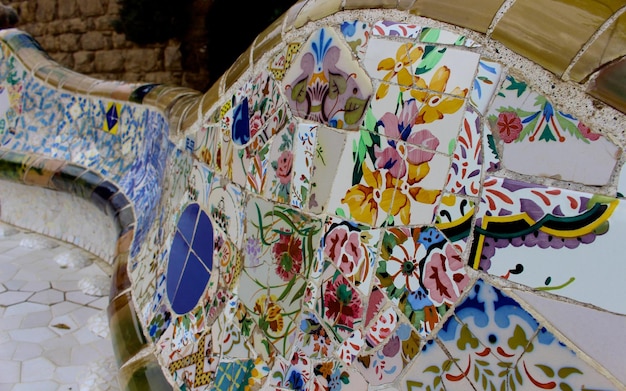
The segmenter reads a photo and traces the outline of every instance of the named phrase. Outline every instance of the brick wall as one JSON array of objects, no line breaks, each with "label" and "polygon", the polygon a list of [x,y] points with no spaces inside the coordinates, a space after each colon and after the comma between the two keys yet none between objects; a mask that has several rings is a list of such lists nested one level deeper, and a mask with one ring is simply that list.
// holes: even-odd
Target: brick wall
[{"label": "brick wall", "polygon": [[12,7],[18,12],[20,19],[16,27],[31,34],[54,59],[63,65],[78,72],[94,77],[109,80],[137,81],[179,85],[204,91],[208,88],[209,76],[206,67],[206,53],[204,25],[204,19],[211,0],[195,0],[193,6],[194,11],[190,25],[185,37],[180,40],[172,39],[162,44],[138,45],[126,40],[125,35],[117,33],[113,27],[113,23],[117,18],[120,8],[117,0],[5,0],[4,4]]}]

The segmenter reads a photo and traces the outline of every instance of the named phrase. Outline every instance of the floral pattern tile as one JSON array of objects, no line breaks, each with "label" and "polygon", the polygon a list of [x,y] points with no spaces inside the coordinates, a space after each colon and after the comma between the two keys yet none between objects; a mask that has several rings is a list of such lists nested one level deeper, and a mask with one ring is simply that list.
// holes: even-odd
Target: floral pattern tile
[{"label": "floral pattern tile", "polygon": [[289,104],[294,114],[302,118],[338,128],[349,129],[356,129],[359,125],[369,99],[372,93],[371,81],[362,69],[352,58],[350,49],[332,29],[322,28],[313,35],[300,51],[294,60],[294,64],[287,72],[283,81]]},{"label": "floral pattern tile", "polygon": [[475,197],[479,195],[480,191],[482,175],[482,153],[481,121],[477,113],[468,106],[463,119],[462,129],[456,141],[456,146],[452,157],[452,161],[445,190],[450,193],[467,195]]},{"label": "floral pattern tile", "polygon": [[363,58],[366,50],[371,33],[370,32],[370,25],[366,22],[358,20],[353,20],[351,21],[344,21],[340,26],[340,30],[343,35],[346,42],[350,47],[357,58]]},{"label": "floral pattern tile", "polygon": [[478,69],[477,74],[474,80],[472,91],[470,97],[471,104],[477,109],[480,114],[484,114],[500,84],[500,79],[502,76],[502,66],[500,63],[483,58],[481,58],[478,64]]},{"label": "floral pattern tile", "polygon": [[464,267],[464,261],[457,247],[448,242],[436,228],[394,228],[385,233],[383,238],[380,259],[376,273],[379,287],[407,318],[422,336],[426,336],[434,329],[448,309],[459,299],[470,280]]},{"label": "floral pattern tile", "polygon": [[415,24],[403,23],[391,21],[379,21],[374,24],[372,28],[372,35],[377,36],[394,36],[406,38],[418,38],[421,28],[419,25]]},{"label": "floral pattern tile", "polygon": [[493,133],[498,136],[502,150],[502,158],[504,167],[523,174],[557,178],[589,185],[606,185],[609,180],[621,152],[620,148],[601,134],[591,129],[581,121],[570,114],[559,111],[548,98],[532,90],[526,82],[508,75],[488,113],[488,120]]},{"label": "floral pattern tile", "polygon": [[612,385],[581,360],[561,341],[543,327],[515,301],[497,289],[479,280],[455,312],[455,317],[449,318],[437,338],[445,349],[446,354],[433,343],[424,350],[424,363],[413,370],[418,373],[431,373],[433,377],[427,383],[414,375],[409,375],[406,379],[407,388],[437,389],[442,382],[446,389],[463,389],[468,386],[467,380],[479,389],[552,389],[558,386],[562,389],[572,389],[581,388],[580,381],[595,384],[600,388],[613,389]]},{"label": "floral pattern tile", "polygon": [[[620,348],[602,349],[584,341],[602,341],[594,327],[626,314],[620,242],[625,233],[622,185],[615,186],[622,151],[604,129],[592,129],[538,92],[550,86],[530,86],[506,61],[487,58],[476,33],[419,18],[383,20],[364,11],[354,20],[307,26],[296,40],[280,43],[269,62],[254,65],[191,129],[177,129],[171,141],[166,116],[149,106],[52,88],[29,71],[4,43],[0,43],[0,144],[4,150],[42,155],[89,167],[119,185],[132,202],[136,217],[128,270],[140,322],[170,380],[180,389],[405,390],[622,389]],[[564,305],[579,309],[569,323],[587,324],[593,338],[555,318]],[[178,226],[190,207],[200,210],[188,225]],[[570,190],[580,184],[598,186],[596,192]],[[619,334],[618,326],[602,328],[602,332]],[[29,155],[19,163],[30,165]]]}]

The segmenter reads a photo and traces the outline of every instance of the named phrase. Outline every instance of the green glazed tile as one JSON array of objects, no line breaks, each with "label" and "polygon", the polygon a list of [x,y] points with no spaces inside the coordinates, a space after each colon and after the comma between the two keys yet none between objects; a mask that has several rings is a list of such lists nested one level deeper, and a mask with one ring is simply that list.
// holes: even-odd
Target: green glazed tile
[{"label": "green glazed tile", "polygon": [[143,348],[148,344],[143,334],[139,320],[133,306],[130,292],[119,296],[110,303],[107,310],[108,314],[114,353],[118,364],[120,366],[138,353]]},{"label": "green glazed tile", "polygon": [[571,61],[596,31],[615,11],[618,5],[616,0],[606,2],[581,0],[517,0],[494,27],[492,37],[501,42],[514,51],[534,61],[555,74],[560,75],[566,70]]}]

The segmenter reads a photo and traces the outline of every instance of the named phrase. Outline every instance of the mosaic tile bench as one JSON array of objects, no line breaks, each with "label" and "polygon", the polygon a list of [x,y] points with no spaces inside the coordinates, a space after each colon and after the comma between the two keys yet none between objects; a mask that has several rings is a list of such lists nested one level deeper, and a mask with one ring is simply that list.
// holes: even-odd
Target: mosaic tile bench
[{"label": "mosaic tile bench", "polygon": [[[0,33],[0,185],[12,182],[48,189],[38,200],[45,206],[47,196],[86,200],[101,212],[102,222],[73,220],[78,227],[109,224],[117,242],[110,246],[90,230],[64,238],[99,255],[114,267],[109,315],[122,386],[130,390],[253,390],[257,389],[326,390],[626,390],[626,264],[621,243],[626,234],[626,207],[621,197],[626,97],[624,62],[626,21],[623,2],[525,0],[419,1],[308,1],[301,1],[269,27],[206,94],[170,86],[97,81],[58,66],[27,34],[11,28]],[[12,222],[62,238],[65,233],[39,227],[36,219]],[[0,207],[0,219],[12,220],[6,209]]]}]

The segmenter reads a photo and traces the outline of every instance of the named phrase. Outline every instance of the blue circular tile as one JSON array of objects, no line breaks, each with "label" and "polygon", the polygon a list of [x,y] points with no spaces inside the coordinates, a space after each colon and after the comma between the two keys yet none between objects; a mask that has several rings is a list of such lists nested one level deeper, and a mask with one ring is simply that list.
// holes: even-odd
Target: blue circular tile
[{"label": "blue circular tile", "polygon": [[192,310],[198,303],[211,277],[213,262],[214,236],[213,225],[207,214],[201,210],[197,202],[187,206],[181,215],[177,224],[177,228],[171,248],[166,277],[166,291],[173,310],[179,314],[184,314]]}]

